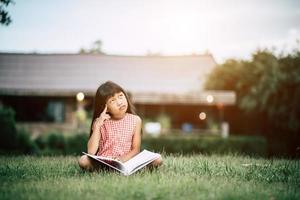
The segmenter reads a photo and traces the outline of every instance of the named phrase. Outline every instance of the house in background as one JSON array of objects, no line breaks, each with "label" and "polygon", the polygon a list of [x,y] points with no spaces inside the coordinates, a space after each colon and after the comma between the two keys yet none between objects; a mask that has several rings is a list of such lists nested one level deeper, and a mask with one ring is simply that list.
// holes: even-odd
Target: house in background
[{"label": "house in background", "polygon": [[[140,116],[143,118],[155,121],[156,117],[162,114],[169,117],[172,128],[179,129],[187,125],[193,129],[202,129],[206,124],[199,119],[199,114],[217,108],[224,109],[224,106],[230,106],[234,105],[236,98],[234,91],[203,91],[203,85],[208,73],[216,66],[216,62],[211,55],[175,56],[125,56],[78,54],[22,54],[0,53],[0,100],[1,104],[12,107],[16,112],[17,122],[25,126],[33,132],[43,132],[52,128],[68,131],[74,130],[77,126],[76,113],[82,107],[90,113],[93,108],[93,97],[99,85],[108,80],[116,82],[129,92]],[[83,102],[78,102],[75,96],[80,93],[84,98]]]}]

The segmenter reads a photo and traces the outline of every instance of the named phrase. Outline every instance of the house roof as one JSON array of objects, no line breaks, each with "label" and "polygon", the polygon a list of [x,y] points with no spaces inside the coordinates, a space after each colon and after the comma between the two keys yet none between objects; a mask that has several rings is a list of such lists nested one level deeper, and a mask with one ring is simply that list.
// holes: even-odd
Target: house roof
[{"label": "house roof", "polygon": [[100,84],[108,80],[114,81],[133,94],[142,94],[145,98],[150,94],[159,96],[166,95],[177,96],[196,95],[203,91],[203,86],[206,76],[216,65],[214,58],[210,55],[180,56],[126,56],[104,55],[78,54],[20,54],[0,53],[0,94],[5,95],[75,95],[80,91],[92,96]]}]

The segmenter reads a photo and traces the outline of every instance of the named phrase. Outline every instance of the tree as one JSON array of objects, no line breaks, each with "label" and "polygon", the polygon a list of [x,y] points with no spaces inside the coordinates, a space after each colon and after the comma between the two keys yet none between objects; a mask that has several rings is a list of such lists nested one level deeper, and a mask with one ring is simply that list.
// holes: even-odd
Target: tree
[{"label": "tree", "polygon": [[5,25],[8,26],[12,21],[11,17],[9,15],[7,10],[6,12],[6,8],[10,5],[8,4],[13,4],[15,3],[11,0],[0,0],[0,23],[1,25]]},{"label": "tree", "polygon": [[229,60],[215,68],[209,76],[206,85],[206,89],[211,89],[234,90],[237,94],[238,99],[237,104],[241,111],[249,113],[258,113],[258,115],[264,116],[264,121],[256,123],[263,123],[265,134],[271,137],[278,137],[287,141],[287,146],[290,154],[296,154],[295,150],[300,144],[300,67],[300,50],[295,50],[294,52],[284,56],[276,56],[271,52],[267,50],[254,52],[250,61],[238,60]]},{"label": "tree", "polygon": [[102,50],[102,41],[100,40],[96,40],[92,45],[90,49],[87,49],[81,48],[79,52],[81,54],[105,54]]}]

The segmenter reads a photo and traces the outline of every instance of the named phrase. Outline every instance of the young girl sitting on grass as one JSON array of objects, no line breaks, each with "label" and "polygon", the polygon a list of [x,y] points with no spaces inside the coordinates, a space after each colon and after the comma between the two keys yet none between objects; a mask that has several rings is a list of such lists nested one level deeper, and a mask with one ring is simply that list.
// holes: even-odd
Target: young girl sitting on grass
[{"label": "young girl sitting on grass", "polygon": [[[135,114],[133,105],[124,90],[118,85],[110,81],[108,81],[98,87],[95,97],[93,118],[87,148],[88,153],[91,154],[101,156],[111,157],[120,161],[125,162],[140,152],[141,140],[141,134],[142,122],[140,117]],[[84,154],[79,160],[79,166],[83,169],[92,171],[99,168],[99,164]],[[158,158],[151,163],[151,165],[156,167],[162,165],[162,159]]]}]

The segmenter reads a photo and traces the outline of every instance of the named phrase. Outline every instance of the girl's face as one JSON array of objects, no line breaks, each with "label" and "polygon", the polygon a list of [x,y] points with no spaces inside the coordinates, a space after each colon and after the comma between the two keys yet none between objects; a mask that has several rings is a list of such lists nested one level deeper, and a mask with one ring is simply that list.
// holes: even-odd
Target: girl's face
[{"label": "girl's face", "polygon": [[115,93],[114,96],[110,97],[107,101],[107,109],[109,113],[116,117],[121,116],[126,113],[128,107],[128,103],[125,94],[122,92],[118,92],[120,93]]}]

